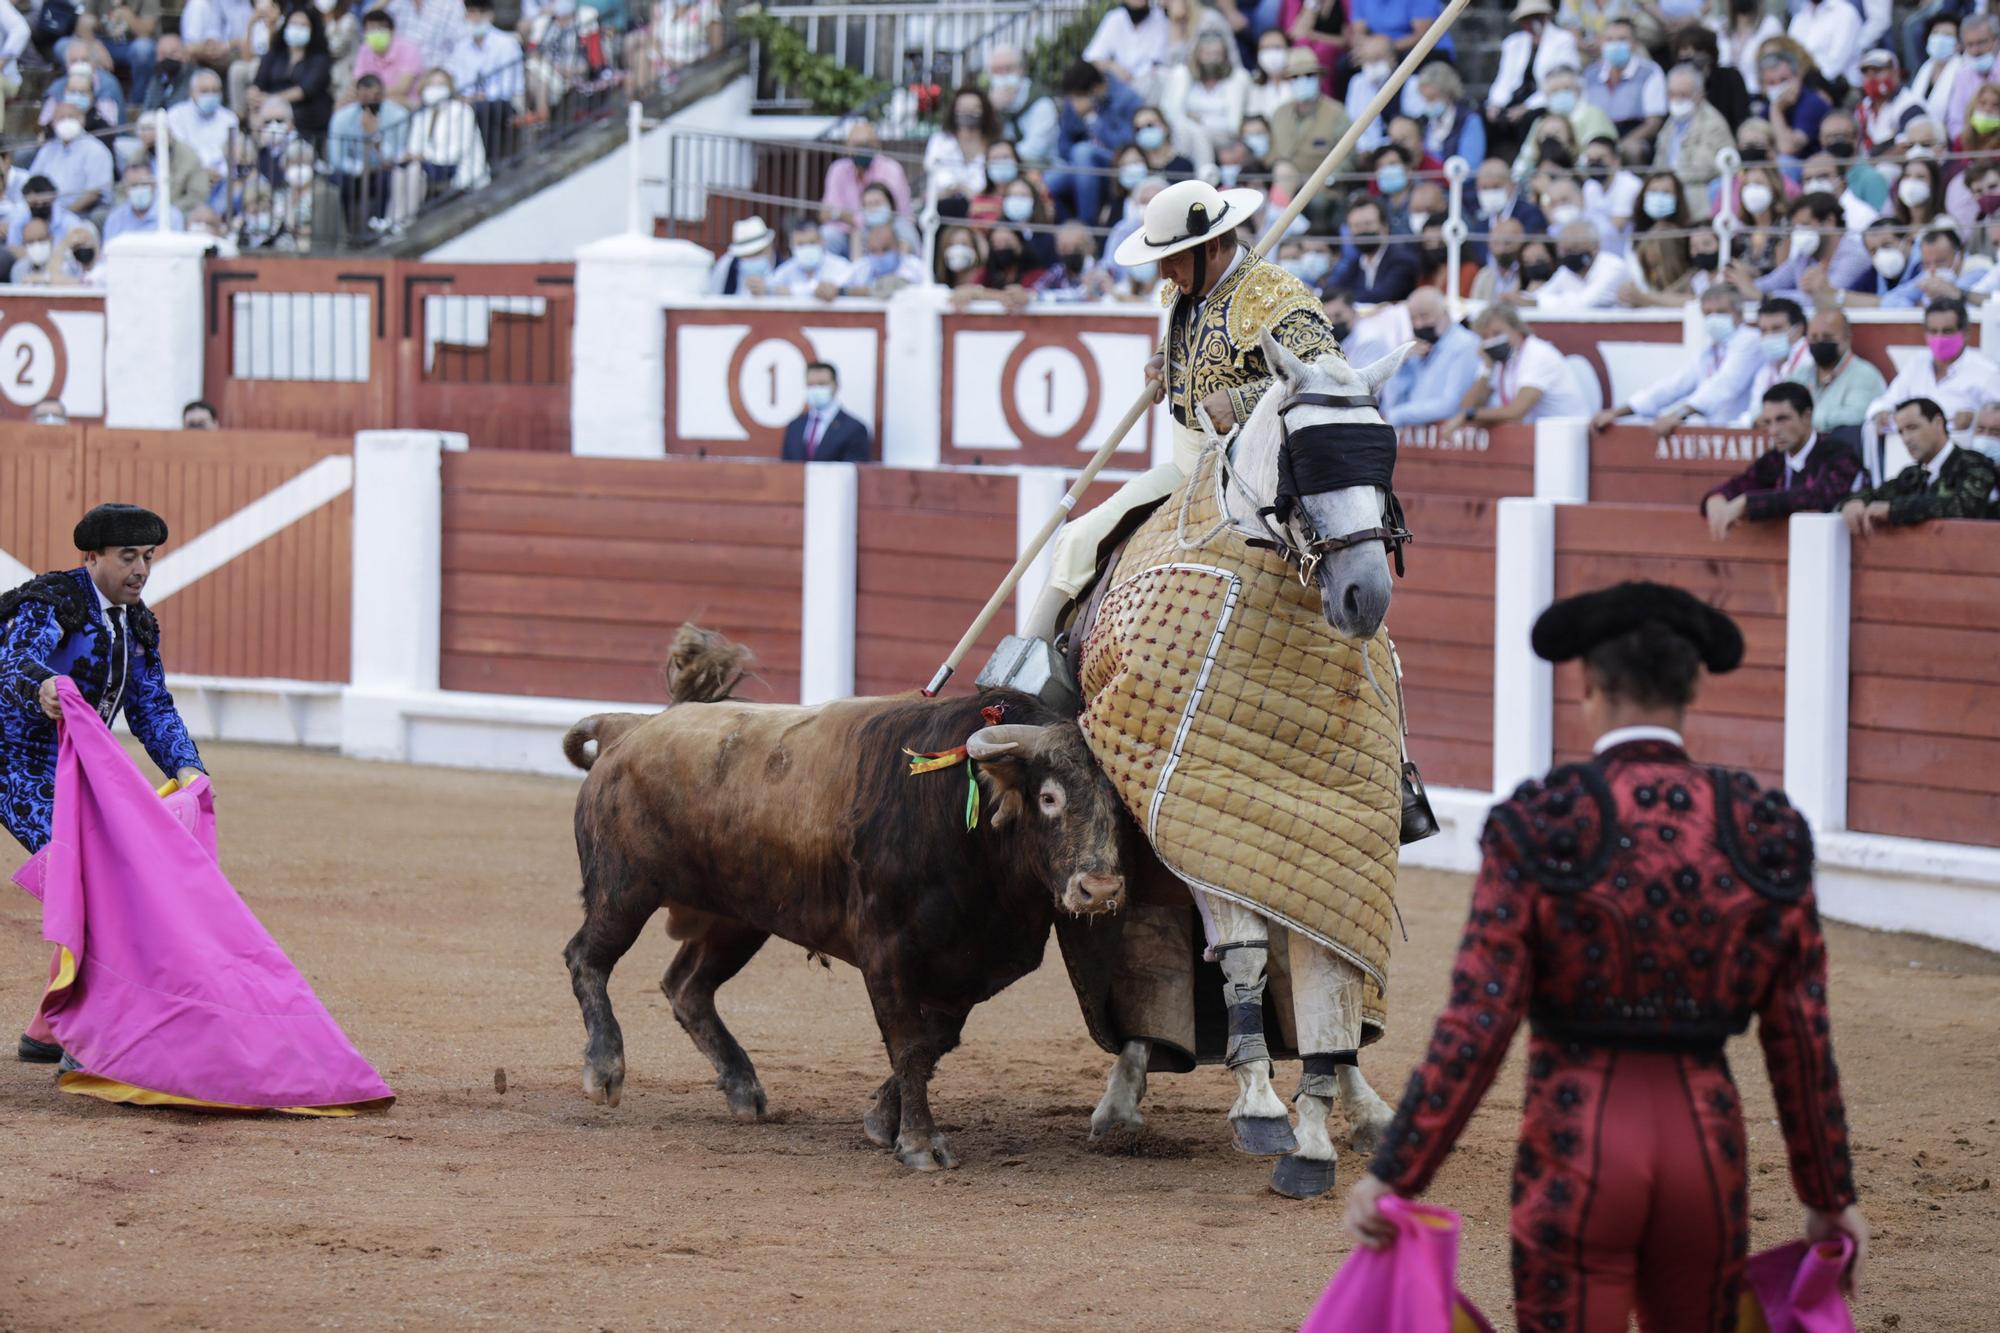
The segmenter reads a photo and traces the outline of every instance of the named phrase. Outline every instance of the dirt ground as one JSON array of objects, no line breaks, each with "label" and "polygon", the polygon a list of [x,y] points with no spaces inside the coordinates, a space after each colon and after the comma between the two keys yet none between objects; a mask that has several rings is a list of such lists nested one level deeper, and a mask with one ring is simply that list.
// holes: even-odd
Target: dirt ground
[{"label": "dirt ground", "polygon": [[[973,1015],[964,1047],[942,1064],[933,1101],[965,1164],[955,1172],[917,1177],[863,1140],[858,1117],[885,1064],[858,975],[774,942],[721,996],[722,1011],[760,1066],[775,1118],[737,1124],[655,988],[672,946],[651,930],[613,978],[631,1074],[620,1108],[592,1107],[578,1091],[581,1025],[558,952],[578,921],[568,782],[353,763],[288,751],[212,746],[226,871],[402,1098],[389,1114],[333,1122],[122,1109],[55,1092],[48,1068],[0,1062],[0,1328],[510,1327],[1293,1328],[1346,1252],[1337,1194],[1305,1206],[1267,1192],[1267,1165],[1231,1152],[1224,1117],[1233,1089],[1221,1070],[1153,1080],[1150,1141],[1137,1156],[1093,1153],[1085,1135],[1107,1062],[1086,1039],[1053,945],[1043,969]],[[1832,940],[1838,1045],[1877,1256],[1858,1310],[1860,1329],[1932,1333],[2000,1326],[2000,1214],[1991,1178],[2000,1172],[2000,958],[1935,942],[1835,927]],[[1504,1199],[1521,1072],[1507,1070],[1431,1196],[1466,1213],[1462,1285],[1504,1328],[1509,1311]],[[1439,1001],[1468,886],[1463,878],[1409,872],[1401,889],[1410,938],[1394,960],[1400,1022],[1363,1068],[1392,1102]],[[1735,1059],[1750,1108],[1756,1246],[1793,1237],[1798,1219],[1755,1045],[1739,1045]],[[34,901],[8,887],[0,899],[0,1009],[9,1039],[30,1011],[46,961]]]}]

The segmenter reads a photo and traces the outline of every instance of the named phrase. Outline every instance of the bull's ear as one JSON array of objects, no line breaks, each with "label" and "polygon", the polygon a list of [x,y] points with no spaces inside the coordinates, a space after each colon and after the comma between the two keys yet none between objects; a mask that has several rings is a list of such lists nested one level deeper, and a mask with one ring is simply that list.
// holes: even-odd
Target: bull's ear
[{"label": "bull's ear", "polygon": [[968,739],[967,752],[987,803],[991,825],[996,828],[1003,827],[1024,809],[1024,788],[1027,781],[1028,758],[1040,738],[1042,727],[1016,724],[984,727]]}]

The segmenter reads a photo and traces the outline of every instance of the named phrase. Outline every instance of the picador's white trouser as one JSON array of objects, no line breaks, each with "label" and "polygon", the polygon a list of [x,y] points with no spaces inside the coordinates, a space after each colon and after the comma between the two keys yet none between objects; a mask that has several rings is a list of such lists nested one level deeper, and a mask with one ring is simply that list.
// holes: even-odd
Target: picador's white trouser
[{"label": "picador's white trouser", "polygon": [[1174,461],[1155,467],[1126,483],[1118,492],[1086,514],[1067,522],[1056,536],[1048,584],[1073,600],[1094,580],[1100,547],[1127,512],[1170,495],[1185,477],[1192,473],[1208,438],[1201,429],[1174,424]]}]

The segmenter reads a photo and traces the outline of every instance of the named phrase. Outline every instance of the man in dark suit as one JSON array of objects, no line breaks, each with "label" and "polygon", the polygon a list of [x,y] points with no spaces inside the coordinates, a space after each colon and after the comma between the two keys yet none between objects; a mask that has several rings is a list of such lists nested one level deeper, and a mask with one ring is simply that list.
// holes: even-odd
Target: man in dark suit
[{"label": "man in dark suit", "polygon": [[1823,513],[1840,505],[1853,490],[1862,465],[1853,447],[1814,429],[1812,397],[1804,385],[1788,379],[1770,387],[1762,396],[1760,422],[1775,447],[1755,459],[1750,468],[1710,490],[1702,501],[1702,511],[1715,538],[1722,539],[1736,522],[1782,519],[1794,513]]},{"label": "man in dark suit", "polygon": [[840,408],[837,401],[838,377],[836,369],[828,363],[812,362],[806,369],[807,411],[786,426],[782,458],[787,461],[836,461],[860,463],[872,461],[873,441],[866,425]]},{"label": "man in dark suit", "polygon": [[1327,289],[1346,289],[1359,304],[1400,303],[1415,289],[1419,277],[1417,256],[1408,244],[1389,244],[1387,224],[1382,207],[1374,198],[1362,197],[1350,206],[1345,220],[1350,238],[1346,257],[1326,282]]}]

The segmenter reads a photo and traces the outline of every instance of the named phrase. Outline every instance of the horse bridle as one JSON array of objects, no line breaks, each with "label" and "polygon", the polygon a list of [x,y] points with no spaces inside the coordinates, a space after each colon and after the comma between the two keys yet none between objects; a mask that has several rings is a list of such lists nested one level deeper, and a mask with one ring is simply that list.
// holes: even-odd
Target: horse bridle
[{"label": "horse bridle", "polygon": [[[1285,491],[1284,482],[1294,466],[1291,457],[1293,435],[1286,416],[1295,407],[1378,408],[1375,397],[1297,391],[1284,400],[1277,411],[1283,436],[1279,456],[1280,494],[1271,505],[1258,509],[1258,515],[1272,535],[1271,539],[1248,538],[1251,545],[1274,551],[1295,570],[1302,586],[1312,586],[1319,567],[1328,556],[1361,545],[1382,542],[1399,578],[1405,573],[1402,549],[1415,539],[1406,526],[1403,509],[1386,475],[1380,480],[1360,479],[1351,484],[1378,484],[1385,494],[1383,524],[1337,536],[1322,536],[1314,529],[1309,512]],[[1301,530],[1303,541],[1294,536],[1294,528]],[[1392,443],[1390,469],[1394,466]]]}]

